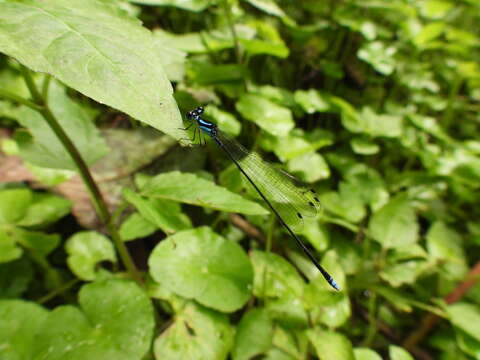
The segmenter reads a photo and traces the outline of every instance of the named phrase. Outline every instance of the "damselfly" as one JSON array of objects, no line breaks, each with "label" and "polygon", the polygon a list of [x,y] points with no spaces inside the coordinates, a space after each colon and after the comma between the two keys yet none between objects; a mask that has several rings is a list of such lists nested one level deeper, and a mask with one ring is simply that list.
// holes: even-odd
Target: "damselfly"
[{"label": "damselfly", "polygon": [[303,186],[292,176],[284,172],[275,169],[254,152],[250,152],[237,142],[225,135],[218,129],[217,125],[202,118],[204,107],[199,107],[194,110],[188,112],[186,116],[192,123],[186,129],[195,124],[194,141],[198,131],[200,144],[202,141],[202,133],[210,136],[226,153],[268,206],[273,213],[321,273],[328,283],[338,291],[339,287],[331,276],[319,263],[307,247],[293,231],[292,228],[299,230],[303,225],[303,218],[315,216],[320,207],[320,203],[314,190]]}]

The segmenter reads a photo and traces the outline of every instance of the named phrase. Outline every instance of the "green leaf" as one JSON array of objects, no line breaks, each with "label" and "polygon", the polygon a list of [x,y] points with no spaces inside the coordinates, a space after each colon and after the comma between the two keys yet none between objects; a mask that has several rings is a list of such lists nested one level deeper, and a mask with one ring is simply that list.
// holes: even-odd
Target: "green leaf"
[{"label": "green leaf", "polygon": [[342,217],[354,223],[361,221],[366,216],[366,210],[357,187],[353,184],[341,182],[339,192],[329,192],[321,194],[320,197],[321,202],[325,208],[332,213]]},{"label": "green leaf", "polygon": [[275,42],[256,39],[239,39],[240,44],[242,44],[246,52],[251,56],[263,54],[275,56],[279,58],[284,58],[288,57],[289,53],[289,49],[284,43],[280,42]]},{"label": "green leaf", "polygon": [[81,279],[86,280],[94,280],[97,275],[95,268],[98,262],[107,261],[116,262],[116,257],[114,247],[108,238],[101,234],[93,231],[82,231],[76,233],[67,240],[65,247],[66,251],[68,254],[67,262],[73,273]]},{"label": "green leaf", "polygon": [[271,347],[273,334],[273,324],[266,310],[259,308],[254,308],[244,314],[237,328],[237,331],[235,335],[235,341],[232,353],[233,360],[247,360],[264,353]]},{"label": "green leaf", "polygon": [[189,299],[194,299],[205,306],[226,312],[232,312],[242,307],[250,297],[253,277],[253,271],[247,256],[241,247],[236,243],[226,240],[206,227],[180,232],[169,237],[156,246],[149,259],[150,272],[153,278],[173,292]]},{"label": "green leaf", "polygon": [[[92,164],[108,152],[108,148],[99,133],[92,120],[94,115],[92,110],[73,101],[66,93],[66,88],[56,81],[52,81],[49,88],[49,107],[63,129],[72,140],[87,164]],[[30,137],[18,133],[16,138],[20,148],[20,154],[24,159],[37,166],[56,169],[76,170],[77,167],[58,138],[40,113],[24,106],[19,108],[16,117],[18,122],[29,130]]]},{"label": "green leaf", "polygon": [[173,323],[155,340],[154,347],[155,358],[165,360],[191,359],[193,358],[201,360],[222,360],[226,359],[233,343],[234,330],[229,323],[228,317],[225,315],[198,305],[190,301],[181,311],[175,315]]},{"label": "green leaf", "polygon": [[34,193],[33,194],[32,202],[28,208],[26,213],[22,219],[17,224],[20,226],[37,226],[41,225],[44,226],[55,222],[69,213],[71,206],[71,202],[64,198],[52,194]]},{"label": "green leaf", "polygon": [[424,47],[437,38],[445,31],[446,25],[444,22],[431,22],[424,26],[420,32],[413,38],[413,43],[418,47]]},{"label": "green leaf", "polygon": [[351,343],[344,335],[331,331],[324,331],[318,328],[315,328],[307,331],[308,338],[313,345],[320,360],[329,360],[333,359],[338,360],[355,360],[355,359]]},{"label": "green leaf", "polygon": [[353,151],[358,154],[365,155],[372,155],[377,153],[381,150],[380,149],[379,145],[373,142],[363,138],[355,138],[351,140],[350,144],[352,148]]},{"label": "green leaf", "polygon": [[277,4],[274,0],[243,0],[246,2],[270,15],[276,16],[283,20],[285,24],[293,26],[295,24],[294,20],[289,17]]},{"label": "green leaf", "polygon": [[[268,353],[268,355],[265,359],[287,360],[300,359],[307,350],[308,342],[308,338],[304,331],[298,331],[298,329],[292,329],[292,331],[285,329],[281,326],[275,326],[273,337],[273,347]],[[279,352],[274,351],[279,349]]]},{"label": "green leaf", "polygon": [[382,360],[381,356],[380,356],[374,351],[370,349],[366,348],[354,348],[354,356],[355,360]]},{"label": "green leaf", "polygon": [[389,348],[389,356],[391,360],[414,360],[412,356],[404,349],[400,347],[392,345],[390,345]]},{"label": "green leaf", "polygon": [[289,171],[293,173],[300,173],[300,178],[307,182],[313,182],[330,177],[330,170],[324,158],[319,154],[315,152],[311,152],[294,158],[290,160],[287,165]]},{"label": "green leaf", "polygon": [[0,317],[3,321],[0,321],[0,358],[3,360],[12,360],[31,359],[35,358],[37,354],[34,350],[35,337],[40,329],[43,322],[48,315],[48,311],[35,303],[18,300],[0,300]]},{"label": "green leaf", "polygon": [[283,162],[305,154],[315,151],[319,149],[334,144],[333,135],[331,132],[320,129],[317,128],[310,132],[305,132],[299,129],[293,129],[286,137],[280,138],[267,135],[267,139],[264,143],[270,143],[267,145],[263,146],[268,149],[273,147],[273,151]]},{"label": "green leaf", "polygon": [[[40,2],[32,0],[22,1],[4,1],[0,3],[0,50],[35,71],[49,73],[70,87],[97,101],[122,111],[176,138],[184,137],[184,132],[177,129],[182,127],[181,117],[172,95],[173,89],[162,68],[159,52],[151,33],[140,25],[140,21],[129,16],[114,3],[90,0],[48,0]],[[25,34],[36,34],[26,38]]]},{"label": "green leaf", "polygon": [[430,228],[426,236],[429,255],[437,260],[457,263],[465,265],[466,257],[463,248],[463,241],[459,234],[454,230],[441,221],[436,221]]},{"label": "green leaf", "polygon": [[365,204],[368,204],[375,211],[385,204],[388,200],[389,194],[386,189],[385,183],[383,179],[376,170],[363,165],[358,164],[348,169],[345,176],[351,186],[356,189],[355,194],[359,196]]},{"label": "green leaf", "polygon": [[397,50],[394,46],[386,47],[383,42],[377,41],[372,42],[368,42],[358,50],[358,57],[371,65],[380,73],[384,75],[388,75],[392,74],[395,69],[395,61],[394,56]]},{"label": "green leaf", "polygon": [[287,328],[304,328],[308,326],[308,315],[303,304],[296,295],[290,294],[277,299],[269,300],[266,306],[266,308],[271,318],[281,325]]},{"label": "green leaf", "polygon": [[213,65],[205,62],[195,61],[189,61],[187,68],[187,74],[189,79],[194,83],[202,86],[230,83],[240,83],[245,76],[245,69],[243,66],[236,64],[231,64]]},{"label": "green leaf", "polygon": [[260,206],[260,205],[252,201],[247,200],[240,196],[229,191],[222,187],[216,185],[212,182],[201,178],[193,174],[175,171],[173,172],[165,173],[155,176],[142,187],[141,193],[148,197],[171,200],[223,211],[232,212],[236,212],[251,215],[264,215],[269,213]]},{"label": "green leaf", "polygon": [[167,6],[177,7],[183,9],[190,11],[196,12],[200,12],[208,7],[212,4],[212,0],[184,0],[180,1],[176,0],[129,0],[130,2],[140,4],[148,5]]},{"label": "green leaf", "polygon": [[429,263],[424,260],[411,260],[387,265],[380,273],[380,277],[389,283],[394,287],[398,287],[405,284],[413,284],[420,275],[429,267]]},{"label": "green leaf", "polygon": [[159,56],[159,60],[162,62],[163,68],[167,76],[170,81],[182,81],[185,75],[186,53],[176,48],[166,44],[158,35],[156,31],[152,34],[154,35],[155,45],[158,50]]},{"label": "green leaf", "polygon": [[241,131],[241,123],[230,113],[220,109],[213,105],[209,105],[205,110],[206,115],[211,117],[222,131],[233,136],[239,135]]},{"label": "green leaf", "polygon": [[123,241],[127,241],[148,236],[152,234],[157,228],[157,226],[139,214],[140,213],[135,212],[128,217],[122,224],[119,231],[120,236]]},{"label": "green leaf", "polygon": [[24,230],[24,229],[18,227],[12,229],[11,233],[13,238],[17,243],[23,247],[28,249],[40,256],[44,257],[51,253],[60,243],[60,236],[57,234],[47,234],[40,232]]},{"label": "green leaf", "polygon": [[437,0],[428,0],[419,4],[421,9],[422,15],[429,18],[437,19],[442,18],[451,10],[454,5],[455,4],[449,1]]},{"label": "green leaf", "polygon": [[0,264],[4,263],[20,258],[23,252],[21,248],[16,245],[16,242],[13,236],[13,230],[9,227],[0,227]]},{"label": "green leaf", "polygon": [[129,189],[127,188],[123,190],[123,197],[135,206],[144,219],[162,230],[165,234],[170,234],[193,227],[190,220],[181,210],[181,206],[176,202],[163,199],[149,198],[145,198]]},{"label": "green leaf", "polygon": [[294,123],[291,111],[289,109],[279,105],[261,96],[250,94],[245,94],[240,97],[236,104],[236,109],[244,118],[257,124],[258,126],[274,136],[286,136],[294,127]]},{"label": "green leaf", "polygon": [[76,359],[83,359],[88,358],[125,360],[140,359],[144,357],[151,345],[154,327],[153,307],[145,293],[139,286],[130,281],[115,279],[88,284],[83,286],[79,294],[79,308],[69,305],[58,307],[49,314],[37,334],[34,350],[36,357],[49,360]]},{"label": "green leaf", "polygon": [[32,192],[28,189],[5,189],[0,191],[0,224],[12,224],[24,217],[32,200]]},{"label": "green leaf", "polygon": [[305,284],[301,277],[293,266],[283,258],[275,254],[254,250],[250,254],[254,269],[254,283],[253,292],[255,296],[262,298],[276,297],[281,298],[290,295],[297,297],[301,297],[303,293]]},{"label": "green leaf", "polygon": [[295,100],[308,114],[312,114],[316,112],[325,112],[331,109],[331,106],[328,99],[324,98],[320,92],[314,89],[307,90],[296,90],[294,96]]},{"label": "green leaf", "polygon": [[[234,47],[234,43],[232,38],[230,29],[226,28],[222,29],[190,33],[184,33],[178,34],[165,31],[161,29],[155,29],[154,32],[155,37],[162,43],[167,46],[189,53],[206,53],[210,51],[218,51]],[[241,32],[241,29],[235,26],[236,30]],[[247,35],[242,34],[242,37]]]},{"label": "green leaf", "polygon": [[406,193],[398,195],[377,211],[372,216],[369,223],[369,228],[372,237],[386,248],[392,248],[406,246],[410,244],[414,244],[418,239],[418,225],[415,212],[411,205]]},{"label": "green leaf", "polygon": [[388,114],[376,114],[370,106],[364,106],[360,114],[360,120],[361,132],[368,134],[373,137],[397,137],[401,136],[403,129],[403,120],[401,116]]},{"label": "green leaf", "polygon": [[33,277],[33,269],[29,261],[25,258],[21,258],[21,259],[3,264],[0,264],[0,298],[12,298],[21,297],[27,288]]},{"label": "green leaf", "polygon": [[480,341],[480,306],[463,302],[448,305],[447,312],[450,318],[450,321],[457,327],[461,329],[478,341]]},{"label": "green leaf", "polygon": [[[348,322],[352,315],[352,311],[350,301],[347,295],[344,292],[340,295],[334,293],[331,295],[335,297],[333,304],[324,304],[319,307],[313,307],[311,312],[312,316],[317,318],[321,323],[326,325],[329,328],[337,328],[344,325]],[[321,280],[316,280],[317,283]],[[329,272],[332,270],[329,268]],[[335,277],[336,280],[339,277]]]},{"label": "green leaf", "polygon": [[317,250],[321,252],[326,250],[330,243],[330,234],[326,226],[325,226],[318,221],[318,219],[304,219],[304,227],[301,233],[303,236],[307,238],[310,243]]}]

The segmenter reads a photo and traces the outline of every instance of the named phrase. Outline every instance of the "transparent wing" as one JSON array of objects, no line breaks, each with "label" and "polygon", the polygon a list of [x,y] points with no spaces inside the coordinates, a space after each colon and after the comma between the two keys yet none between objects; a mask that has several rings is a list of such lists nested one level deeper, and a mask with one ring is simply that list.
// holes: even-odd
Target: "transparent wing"
[{"label": "transparent wing", "polygon": [[296,231],[300,231],[303,227],[303,218],[316,216],[321,207],[320,203],[314,191],[306,186],[289,174],[276,169],[254,152],[250,152],[237,142],[220,132],[216,136],[220,142],[230,154],[240,165],[248,176],[252,179],[260,190],[278,212],[286,223]]}]

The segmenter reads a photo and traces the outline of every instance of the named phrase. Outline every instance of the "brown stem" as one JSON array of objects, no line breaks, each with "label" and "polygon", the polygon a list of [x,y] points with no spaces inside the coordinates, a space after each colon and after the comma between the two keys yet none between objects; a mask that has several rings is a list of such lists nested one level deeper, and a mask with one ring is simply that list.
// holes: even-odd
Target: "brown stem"
[{"label": "brown stem", "polygon": [[[410,350],[423,340],[427,335],[436,325],[441,319],[441,318],[436,315],[429,313],[423,317],[420,323],[420,327],[409,335],[403,343],[403,347]],[[480,280],[480,262],[478,262],[471,270],[467,276],[465,281],[460,284],[448,295],[444,299],[447,304],[451,304],[456,302],[462,298],[465,293]]]}]

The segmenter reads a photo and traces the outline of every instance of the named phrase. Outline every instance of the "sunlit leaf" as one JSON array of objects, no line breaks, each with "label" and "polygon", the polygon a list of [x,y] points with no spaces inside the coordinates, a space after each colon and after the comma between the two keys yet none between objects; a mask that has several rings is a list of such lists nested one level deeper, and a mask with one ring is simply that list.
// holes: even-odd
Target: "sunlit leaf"
[{"label": "sunlit leaf", "polygon": [[6,360],[29,359],[38,355],[34,350],[34,344],[36,335],[41,328],[42,323],[48,315],[48,311],[37,304],[20,300],[0,300],[0,317],[2,320],[0,323],[0,357]]},{"label": "sunlit leaf", "polygon": [[107,261],[116,262],[116,257],[112,242],[102,234],[92,231],[84,231],[82,232],[78,232],[68,239],[65,248],[68,254],[67,262],[71,270],[80,278],[84,280],[94,280],[96,276],[95,266],[102,261]]},{"label": "sunlit leaf", "polygon": [[259,205],[210,182],[192,174],[177,172],[171,172],[158,175],[152,178],[142,189],[141,193],[148,197],[177,201],[199,206],[230,212],[236,212],[254,215],[267,214],[267,211]]},{"label": "sunlit leaf", "polygon": [[321,155],[315,152],[313,153],[308,153],[294,158],[289,161],[287,167],[289,171],[295,174],[300,174],[299,178],[307,182],[313,182],[330,177],[330,170],[327,163]]},{"label": "sunlit leaf", "polygon": [[354,356],[355,360],[382,360],[382,358],[374,351],[370,349],[366,348],[354,348]]},{"label": "sunlit leaf", "polygon": [[154,324],[153,307],[145,293],[140,287],[131,281],[119,280],[109,280],[84,285],[79,294],[79,302],[80,308],[69,305],[61,306],[50,312],[36,334],[34,350],[35,356],[49,360],[72,359],[79,359],[91,357],[98,359],[106,359],[113,358],[121,360],[141,359],[150,348],[153,334]]},{"label": "sunlit leaf", "polygon": [[285,136],[293,129],[294,125],[292,114],[290,110],[275,103],[263,97],[257,95],[247,94],[240,97],[236,104],[236,109],[244,118],[253,122],[266,131],[275,136]]},{"label": "sunlit leaf", "polygon": [[397,50],[396,48],[392,46],[387,47],[381,42],[378,41],[366,43],[358,52],[358,57],[366,62],[370,64],[379,72],[384,75],[390,75],[395,69],[395,63],[394,56]]},{"label": "sunlit leaf", "polygon": [[174,233],[178,231],[187,229],[192,227],[190,220],[181,210],[180,204],[174,201],[158,198],[145,198],[129,189],[124,189],[123,194],[126,200],[135,206],[144,219],[145,219],[160,229],[167,234]]},{"label": "sunlit leaf", "polygon": [[416,215],[411,205],[409,200],[405,194],[401,194],[392,199],[384,206],[374,213],[369,223],[369,229],[374,239],[382,244],[386,248],[392,248],[404,246],[415,243],[418,239],[418,224],[416,219]]},{"label": "sunlit leaf", "polygon": [[180,1],[176,0],[129,0],[130,2],[140,4],[148,5],[167,6],[177,7],[183,9],[190,11],[199,12],[207,8],[212,4],[212,0],[184,0]]},{"label": "sunlit leaf", "polygon": [[123,241],[127,241],[132,240],[139,238],[145,237],[152,234],[157,228],[157,226],[151,222],[140,215],[139,213],[135,212],[128,217],[122,224],[120,228],[119,233]]},{"label": "sunlit leaf", "polygon": [[316,353],[320,360],[328,360],[332,359],[343,360],[355,360],[352,346],[349,340],[343,335],[339,333],[331,331],[325,331],[318,328],[308,330],[307,334],[316,351]]},{"label": "sunlit leaf", "polygon": [[414,360],[413,357],[409,354],[407,350],[398,346],[390,345],[389,348],[389,355],[391,360]]},{"label": "sunlit leaf", "polygon": [[155,340],[154,347],[154,351],[156,359],[172,360],[192,358],[210,360],[222,360],[226,358],[233,344],[234,331],[230,324],[227,316],[212,310],[203,307],[190,301],[181,311],[175,315],[175,321]]},{"label": "sunlit leaf", "polygon": [[[50,73],[67,85],[99,102],[120,110],[138,119],[177,138],[183,137],[181,117],[172,96],[173,91],[171,85],[162,69],[162,63],[150,32],[141,26],[139,21],[131,17],[113,3],[90,0],[50,0],[41,2],[30,0],[21,2],[5,1],[0,3],[0,50],[25,65],[36,71]],[[24,34],[33,34],[36,36],[24,36]]]},{"label": "sunlit leaf", "polygon": [[253,278],[253,272],[249,259],[241,247],[236,243],[226,240],[206,227],[183,231],[169,237],[156,246],[149,259],[150,273],[155,280],[177,294],[190,299],[194,299],[204,305],[225,312],[232,312],[243,306],[250,296]]},{"label": "sunlit leaf", "polygon": [[260,308],[256,308],[244,314],[238,326],[238,329],[235,336],[235,343],[232,352],[232,356],[234,360],[247,360],[255,356],[266,352],[270,347],[272,343],[273,329],[273,324],[268,314],[268,312]]},{"label": "sunlit leaf", "polygon": [[24,217],[31,203],[33,194],[29,189],[4,189],[0,191],[0,224],[10,223],[14,223]]}]

